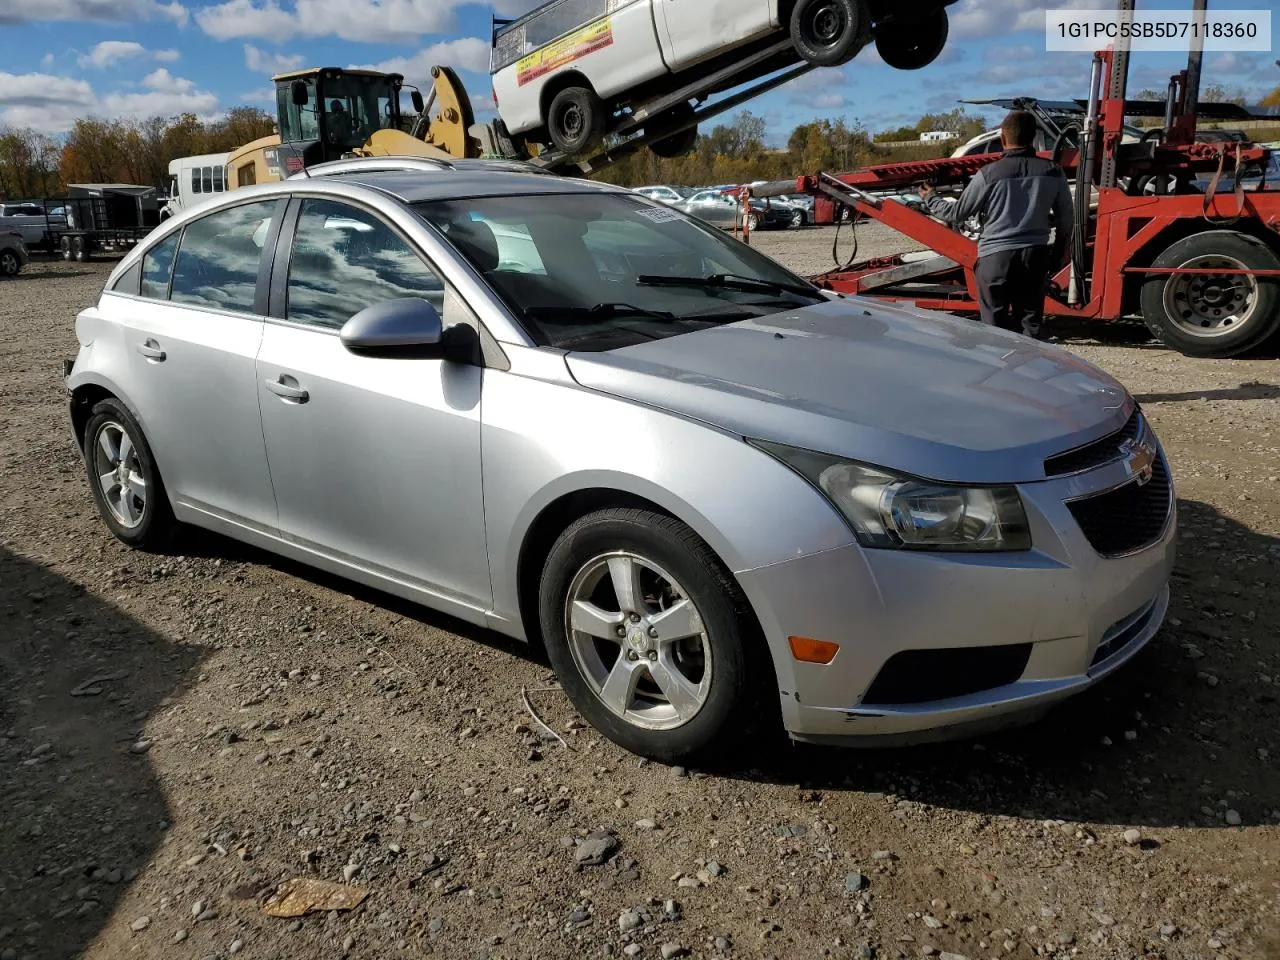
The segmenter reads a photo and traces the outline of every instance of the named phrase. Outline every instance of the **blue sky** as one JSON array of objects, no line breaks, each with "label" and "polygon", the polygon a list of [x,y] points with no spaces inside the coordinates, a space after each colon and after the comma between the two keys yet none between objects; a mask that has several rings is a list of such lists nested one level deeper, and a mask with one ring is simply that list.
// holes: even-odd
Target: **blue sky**
[{"label": "blue sky", "polygon": [[[480,109],[489,103],[488,42],[491,15],[514,15],[537,5],[537,0],[498,0],[495,4],[450,0],[0,0],[0,125],[30,126],[57,136],[78,116],[141,117],[191,112],[210,117],[232,106],[248,104],[270,109],[270,73],[303,65],[374,66],[403,72],[409,82],[425,86],[433,63],[457,67]],[[747,106],[767,119],[771,142],[784,142],[792,126],[816,117],[856,119],[875,131],[916,121],[922,113],[953,108],[960,98],[1024,95],[1052,98],[1085,95],[1089,55],[1045,52],[1042,11],[1048,6],[1106,7],[1110,0],[1059,0],[1051,4],[1017,0],[961,0],[952,10],[952,40],[940,61],[919,72],[898,72],[883,65],[870,47],[846,68],[815,71]],[[1271,54],[1207,54],[1205,80],[1243,89],[1254,99],[1280,84],[1280,43]],[[1163,88],[1169,74],[1185,62],[1184,54],[1135,54],[1131,89]],[[1229,0],[1230,9],[1275,8],[1276,0]],[[1190,2],[1160,0],[1158,7],[1185,10]]]}]

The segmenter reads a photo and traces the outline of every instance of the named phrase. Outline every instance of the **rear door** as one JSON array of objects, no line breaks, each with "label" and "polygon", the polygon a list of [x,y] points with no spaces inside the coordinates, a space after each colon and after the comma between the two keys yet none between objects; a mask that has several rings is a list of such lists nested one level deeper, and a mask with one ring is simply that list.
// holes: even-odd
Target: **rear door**
[{"label": "rear door", "polygon": [[286,201],[268,200],[239,204],[199,218],[155,245],[143,256],[140,295],[113,302],[125,326],[129,389],[170,494],[180,509],[269,532],[276,530],[275,506],[262,436],[254,364],[262,336],[270,249]]},{"label": "rear door", "polygon": [[296,229],[290,251],[287,231],[277,255],[271,307],[256,368],[263,429],[283,537],[327,558],[469,606],[488,609],[491,598],[482,506],[480,400],[483,371],[478,367],[432,359],[375,358],[348,353],[338,337],[344,323],[363,308],[392,298],[421,297],[438,307],[447,326],[472,320],[465,306],[400,231],[377,212],[343,201],[308,197],[295,202]]},{"label": "rear door", "polygon": [[665,55],[671,70],[681,70],[702,59],[713,56],[738,44],[768,33],[775,28],[771,21],[777,0],[664,0],[653,0]]}]

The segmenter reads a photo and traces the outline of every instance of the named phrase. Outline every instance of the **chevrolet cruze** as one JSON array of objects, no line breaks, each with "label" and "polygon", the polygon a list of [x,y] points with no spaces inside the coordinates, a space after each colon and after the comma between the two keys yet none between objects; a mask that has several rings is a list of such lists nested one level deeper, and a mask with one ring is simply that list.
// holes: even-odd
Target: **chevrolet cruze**
[{"label": "chevrolet cruze", "polygon": [[97,303],[77,316],[78,356],[65,364],[71,424],[103,522],[125,544],[156,549],[188,525],[207,528],[544,647],[573,704],[600,732],[634,752],[670,762],[704,759],[771,721],[800,741],[887,742],[958,735],[1030,719],[1117,669],[1155,635],[1166,613],[1176,525],[1173,482],[1163,450],[1131,395],[1106,374],[1063,350],[956,318],[839,296],[817,288],[746,245],[668,206],[616,187],[535,173],[515,163],[391,159],[342,161],[210,199],[165,223],[117,265]]}]

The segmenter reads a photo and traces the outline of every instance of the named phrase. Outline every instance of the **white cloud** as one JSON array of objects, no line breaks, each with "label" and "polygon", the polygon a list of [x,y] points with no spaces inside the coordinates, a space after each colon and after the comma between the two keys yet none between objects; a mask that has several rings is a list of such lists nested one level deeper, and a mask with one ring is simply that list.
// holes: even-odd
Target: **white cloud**
[{"label": "white cloud", "polygon": [[176,0],[166,3],[159,0],[0,0],[0,25],[12,25],[32,21],[134,22],[139,20],[166,19],[183,26],[190,17],[186,8]]},{"label": "white cloud", "polygon": [[81,67],[92,67],[104,69],[126,60],[142,57],[147,57],[160,62],[174,62],[180,58],[179,51],[171,49],[149,51],[142,44],[131,41],[106,40],[96,44],[89,53],[78,57],[77,61]]},{"label": "white cloud", "polygon": [[[195,12],[196,20],[203,31],[218,40],[260,38],[278,41],[298,37],[336,36],[351,41],[402,43],[422,35],[446,33],[455,27],[457,8],[474,4],[476,0],[292,0],[225,0]],[[509,16],[523,13],[538,5],[538,0],[498,0],[493,5],[494,12]]]},{"label": "white cloud", "polygon": [[[950,9],[950,34],[953,38],[998,36],[1024,31],[1036,31],[1043,34],[1045,30],[1045,10],[1052,5],[1036,0],[963,0]],[[1095,0],[1054,0],[1053,9],[1097,9],[1108,5]]]},{"label": "white cloud", "polygon": [[53,134],[65,132],[77,118],[94,115],[107,118],[142,119],[158,115],[171,116],[182,113],[194,113],[202,117],[212,117],[219,108],[218,97],[211,92],[198,90],[190,80],[173,76],[163,67],[146,76],[143,83],[148,89],[138,92],[114,91],[99,96],[94,86],[83,80],[38,73],[19,75],[0,72],[0,123],[18,127],[31,127],[41,132]]},{"label": "white cloud", "polygon": [[158,68],[142,80],[142,85],[154,91],[188,94],[195,90],[195,86],[193,82],[185,78],[175,77],[165,68]]},{"label": "white cloud", "polygon": [[47,69],[53,66],[56,60],[55,55],[51,52],[46,52],[41,59],[41,66]]},{"label": "white cloud", "polygon": [[302,55],[289,55],[264,51],[250,44],[244,44],[245,64],[252,71],[269,75],[281,73],[297,69],[303,65],[306,58]]},{"label": "white cloud", "polygon": [[370,69],[386,72],[401,73],[410,82],[429,82],[431,65],[444,64],[458,69],[487,74],[490,60],[490,43],[478,38],[459,38],[433,44],[408,57],[394,57],[375,64],[352,65],[351,69]]},{"label": "white cloud", "polygon": [[89,67],[106,68],[124,60],[141,56],[146,53],[146,48],[140,43],[129,41],[106,40],[96,44],[88,54],[78,57],[78,62],[81,67]]}]

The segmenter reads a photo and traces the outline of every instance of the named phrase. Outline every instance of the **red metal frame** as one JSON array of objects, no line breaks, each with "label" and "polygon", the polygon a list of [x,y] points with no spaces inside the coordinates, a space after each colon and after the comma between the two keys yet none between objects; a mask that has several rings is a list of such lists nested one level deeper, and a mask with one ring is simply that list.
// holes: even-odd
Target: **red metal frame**
[{"label": "red metal frame", "polygon": [[[1264,189],[1242,194],[1130,195],[1117,186],[1098,187],[1098,200],[1087,241],[1090,284],[1088,300],[1075,306],[1066,302],[1071,266],[1063,265],[1052,279],[1045,304],[1046,315],[1111,320],[1123,317],[1126,295],[1134,275],[1210,272],[1153,268],[1137,265],[1170,227],[1185,221],[1244,221],[1277,234],[1274,244],[1280,250],[1280,190]],[[900,257],[868,260],[812,278],[820,285],[842,293],[864,294],[887,300],[909,301],[921,307],[956,312],[977,312],[978,306],[974,266],[977,255],[977,242],[898,201],[841,196],[840,203],[913,239],[957,264],[910,282],[944,287],[944,293],[928,295],[866,283],[874,274],[906,262]],[[1108,158],[1116,160],[1121,178],[1206,172],[1267,158],[1267,149],[1253,144],[1215,144],[1195,141],[1196,115],[1182,106],[1164,142],[1154,146],[1149,156],[1123,156],[1124,98],[1101,98],[1101,167]],[[985,155],[872,166],[833,178],[860,191],[877,191],[923,184],[964,183],[985,165],[999,159],[998,153]],[[815,222],[833,222],[836,201],[825,192],[819,175],[798,180],[797,191],[815,194]],[[1110,90],[1117,57],[1110,49],[1101,53],[1105,74],[1103,90]],[[1080,160],[1075,150],[1061,156],[1062,167],[1072,172]],[[1214,274],[1280,275],[1280,271],[1214,270]],[[1185,71],[1173,80],[1186,88]]]}]

